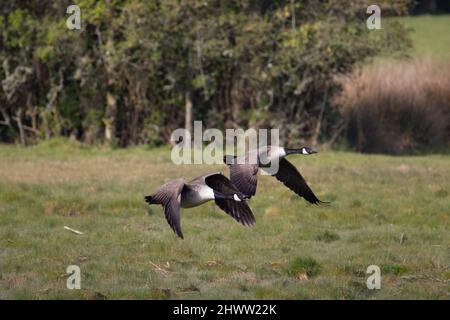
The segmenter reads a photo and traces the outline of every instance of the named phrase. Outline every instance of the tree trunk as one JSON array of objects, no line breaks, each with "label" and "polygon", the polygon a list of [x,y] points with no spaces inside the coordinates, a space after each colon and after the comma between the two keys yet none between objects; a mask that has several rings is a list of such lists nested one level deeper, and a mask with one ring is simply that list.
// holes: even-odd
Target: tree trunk
[{"label": "tree trunk", "polygon": [[0,112],[2,115],[4,120],[0,121],[0,124],[7,126],[11,129],[13,129],[12,126],[9,115],[8,114],[3,108],[0,108]]},{"label": "tree trunk", "polygon": [[21,145],[24,146],[26,145],[25,134],[22,122],[22,109],[19,108],[16,113],[16,117],[15,120],[16,120],[19,131]]},{"label": "tree trunk", "polygon": [[106,101],[107,99],[107,104],[105,112],[105,116],[103,120],[105,127],[104,135],[105,141],[110,145],[113,140],[113,138],[115,134],[115,122],[116,104],[116,100],[114,96],[109,92],[107,92]]},{"label": "tree trunk", "polygon": [[191,91],[190,93],[189,91],[185,93],[185,128],[191,135],[192,137],[192,130],[193,122],[192,115],[193,109],[191,97]]},{"label": "tree trunk", "polygon": [[325,93],[322,105],[320,111],[319,117],[317,122],[314,134],[312,138],[312,146],[317,146],[318,140],[318,138],[320,134],[323,117],[325,110],[327,102],[328,96],[328,89]]},{"label": "tree trunk", "polygon": [[[114,64],[112,60],[112,54],[114,51],[114,39],[113,16],[113,8],[110,0],[106,0],[106,5],[108,9],[108,21],[109,27],[106,32],[106,36],[107,40],[105,46],[103,54],[103,60],[105,65],[105,69],[107,76],[108,81],[107,82],[106,107],[103,120],[105,127],[104,136],[105,140],[108,144],[112,143],[116,133],[115,126],[116,122],[117,108],[117,102],[115,96],[111,92],[115,83]],[[99,43],[101,43],[101,35],[99,32]]]},{"label": "tree trunk", "polygon": [[290,3],[291,1],[291,16],[292,14],[291,21],[292,29],[294,32],[296,28],[296,24],[295,7],[295,0],[291,0]]}]

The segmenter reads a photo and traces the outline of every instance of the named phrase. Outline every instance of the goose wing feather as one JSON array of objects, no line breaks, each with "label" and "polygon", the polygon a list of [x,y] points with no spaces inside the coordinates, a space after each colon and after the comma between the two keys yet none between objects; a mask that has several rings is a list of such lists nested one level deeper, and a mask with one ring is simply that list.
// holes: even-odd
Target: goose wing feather
[{"label": "goose wing feather", "polygon": [[153,203],[161,204],[163,206],[166,219],[168,223],[173,230],[179,237],[183,238],[181,227],[180,219],[181,193],[185,185],[184,179],[176,179],[166,183],[159,188],[151,197]]},{"label": "goose wing feather", "polygon": [[[233,200],[229,199],[221,199],[216,198],[215,203],[225,212],[232,217],[237,221],[245,226],[253,226],[256,222],[255,218],[251,210],[248,205],[244,200],[238,201]],[[244,198],[244,196],[232,182],[226,177],[219,173],[205,177],[205,183],[215,191],[220,193],[224,195],[237,195],[240,199]]]},{"label": "goose wing feather", "polygon": [[231,157],[226,157],[226,161],[225,161],[230,168],[230,179],[233,184],[237,187],[237,189],[250,198],[255,195],[257,187],[257,175],[259,167],[258,164],[249,163],[247,155],[244,161],[240,161],[241,158],[232,157],[234,158],[231,161]]},{"label": "goose wing feather", "polygon": [[305,180],[296,167],[287,160],[283,158],[279,163],[279,171],[273,175],[287,187],[293,191],[298,195],[302,197],[309,202],[316,205],[326,203],[320,200],[319,200],[307,184]]}]

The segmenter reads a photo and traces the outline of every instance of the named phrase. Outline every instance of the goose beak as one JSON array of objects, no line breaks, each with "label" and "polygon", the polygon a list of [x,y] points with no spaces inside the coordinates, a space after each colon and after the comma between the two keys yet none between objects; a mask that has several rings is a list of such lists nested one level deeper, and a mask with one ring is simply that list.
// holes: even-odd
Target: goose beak
[{"label": "goose beak", "polygon": [[318,151],[312,149],[310,152],[310,154],[318,153]]}]

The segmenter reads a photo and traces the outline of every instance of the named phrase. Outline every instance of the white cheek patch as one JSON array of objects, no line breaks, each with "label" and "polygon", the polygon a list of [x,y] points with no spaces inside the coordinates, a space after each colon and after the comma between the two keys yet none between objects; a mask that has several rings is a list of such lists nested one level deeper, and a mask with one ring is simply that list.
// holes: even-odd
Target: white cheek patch
[{"label": "white cheek patch", "polygon": [[287,154],[284,148],[279,148],[278,151],[278,157],[283,157],[287,155]]},{"label": "white cheek patch", "polygon": [[306,155],[309,154],[305,148],[302,149],[302,154]]},{"label": "white cheek patch", "polygon": [[234,195],[234,199],[235,201],[239,201],[240,203],[241,199],[235,194]]}]

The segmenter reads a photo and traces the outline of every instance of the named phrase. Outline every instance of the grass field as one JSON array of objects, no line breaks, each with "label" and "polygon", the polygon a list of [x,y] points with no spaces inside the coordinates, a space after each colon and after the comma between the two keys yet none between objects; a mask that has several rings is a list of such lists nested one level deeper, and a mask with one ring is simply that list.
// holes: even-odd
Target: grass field
[{"label": "grass field", "polygon": [[405,26],[411,29],[411,38],[413,45],[413,53],[416,57],[425,56],[431,56],[437,59],[448,62],[450,59],[450,15],[420,15],[418,16],[404,17],[398,18]]},{"label": "grass field", "polygon": [[[143,147],[124,150],[99,149],[80,146],[70,142],[51,141],[41,145],[24,149],[12,146],[0,146],[0,298],[52,299],[57,298],[90,298],[220,299],[239,298],[309,299],[320,298],[345,299],[449,298],[450,262],[450,156],[403,157],[371,156],[342,152],[323,152],[311,157],[291,156],[293,163],[300,168],[312,187],[322,199],[334,201],[330,207],[313,207],[296,196],[271,177],[261,177],[257,196],[249,201],[258,222],[254,228],[244,228],[211,203],[182,212],[182,224],[185,240],[178,239],[167,225],[161,207],[148,207],[142,198],[168,179],[181,176],[189,179],[204,173],[219,170],[228,173],[226,166],[175,166],[170,161],[170,150],[164,148],[150,151]],[[369,265],[379,265],[382,273],[381,290],[367,290],[365,271]],[[81,290],[66,290],[66,267],[75,264],[81,267]],[[63,225],[85,232],[81,236],[65,230]]]}]

